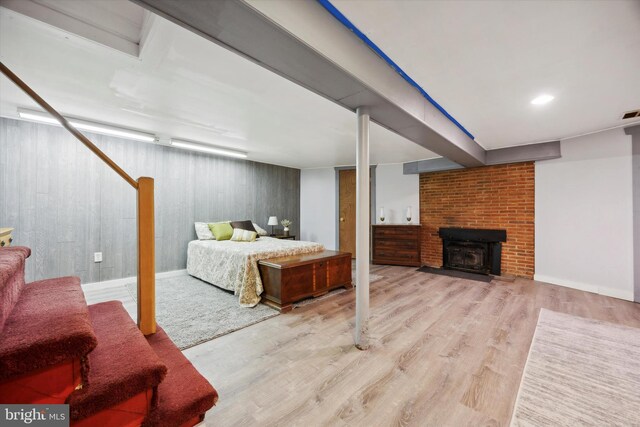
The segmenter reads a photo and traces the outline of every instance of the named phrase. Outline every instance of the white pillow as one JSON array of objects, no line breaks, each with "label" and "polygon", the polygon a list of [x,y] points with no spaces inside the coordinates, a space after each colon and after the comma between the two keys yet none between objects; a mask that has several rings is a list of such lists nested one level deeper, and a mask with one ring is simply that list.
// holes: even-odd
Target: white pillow
[{"label": "white pillow", "polygon": [[195,229],[197,236],[198,240],[215,240],[215,237],[212,233],[208,225],[208,223],[200,222],[195,222]]},{"label": "white pillow", "polygon": [[263,229],[258,225],[256,223],[252,223],[254,227],[258,234],[258,235],[262,236],[266,236],[268,233],[267,231]]},{"label": "white pillow", "polygon": [[252,242],[256,240],[257,233],[252,231],[244,230],[236,228],[235,230],[234,228],[233,234],[230,240],[232,241],[239,242]]}]

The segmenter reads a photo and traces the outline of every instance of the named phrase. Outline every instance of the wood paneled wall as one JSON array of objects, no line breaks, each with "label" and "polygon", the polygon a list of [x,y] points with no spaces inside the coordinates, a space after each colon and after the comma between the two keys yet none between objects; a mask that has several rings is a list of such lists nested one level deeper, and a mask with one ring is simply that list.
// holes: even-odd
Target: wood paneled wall
[{"label": "wood paneled wall", "polygon": [[[27,263],[27,281],[66,275],[79,275],[84,283],[136,276],[136,193],[132,188],[62,128],[9,119],[0,118],[0,227],[14,227],[14,245],[31,246],[32,254]],[[288,218],[293,221],[292,233],[299,236],[300,208],[300,170],[291,168],[214,156],[157,145],[92,134],[88,137],[133,177],[148,176],[155,178],[156,248],[156,272],[186,269],[186,248],[189,241],[195,239],[193,222],[251,219],[267,230],[267,216],[277,215],[279,219]],[[93,252],[103,252],[103,263],[93,263]]]}]

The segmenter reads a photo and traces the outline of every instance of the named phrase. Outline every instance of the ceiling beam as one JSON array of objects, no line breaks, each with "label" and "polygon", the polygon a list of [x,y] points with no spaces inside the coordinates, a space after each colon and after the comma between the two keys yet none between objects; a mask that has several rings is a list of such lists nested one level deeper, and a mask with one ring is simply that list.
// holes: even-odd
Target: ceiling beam
[{"label": "ceiling beam", "polygon": [[361,106],[369,107],[371,120],[424,147],[463,166],[482,166],[485,162],[485,150],[467,135],[383,60],[330,14],[317,1],[298,1],[274,0],[268,2],[252,0],[131,0],[143,7],[168,19],[352,111]]},{"label": "ceiling beam", "polygon": [[[139,50],[139,44],[122,35],[97,26],[93,23],[52,8],[40,3],[30,0],[0,0],[0,6],[70,33],[138,58]],[[111,17],[105,16],[103,12],[102,18],[106,23]],[[72,3],[61,3],[72,8],[76,4]],[[86,3],[77,3],[89,7]],[[87,9],[82,9],[83,12]]]},{"label": "ceiling beam", "polygon": [[528,161],[549,160],[561,157],[561,146],[560,141],[552,141],[547,142],[510,147],[488,150],[486,154],[486,165],[492,165],[523,162]]},{"label": "ceiling beam", "polygon": [[[489,150],[486,153],[486,165],[494,165],[555,159],[561,157],[561,147],[560,140],[540,143]],[[403,174],[407,175],[460,169],[465,167],[445,158],[430,159],[412,162],[403,163]]]},{"label": "ceiling beam", "polygon": [[403,174],[405,175],[444,171],[458,169],[463,169],[464,167],[445,158],[434,158],[436,159],[431,159],[409,162],[403,164]]}]

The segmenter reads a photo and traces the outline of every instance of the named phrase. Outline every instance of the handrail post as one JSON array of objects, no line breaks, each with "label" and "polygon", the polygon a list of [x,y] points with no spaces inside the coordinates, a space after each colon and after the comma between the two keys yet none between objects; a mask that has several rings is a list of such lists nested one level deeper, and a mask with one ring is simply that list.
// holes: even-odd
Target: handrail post
[{"label": "handrail post", "polygon": [[156,332],[155,308],[155,242],[154,219],[154,179],[147,177],[140,177],[138,181],[137,198],[137,221],[138,255],[137,296],[137,319],[138,327],[145,336]]}]

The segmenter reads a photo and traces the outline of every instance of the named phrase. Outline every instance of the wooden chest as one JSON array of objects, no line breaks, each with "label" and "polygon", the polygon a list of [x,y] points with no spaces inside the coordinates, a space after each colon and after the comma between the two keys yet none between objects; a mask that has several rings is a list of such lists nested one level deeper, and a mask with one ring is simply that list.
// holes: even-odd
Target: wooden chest
[{"label": "wooden chest", "polygon": [[351,254],[347,252],[341,252],[325,250],[325,251],[292,256],[260,260],[258,264],[264,288],[263,302],[278,309],[282,312],[286,312],[292,309],[291,304],[311,296],[315,297],[326,293],[330,290],[341,287],[352,288]]},{"label": "wooden chest", "polygon": [[421,266],[421,225],[373,225],[372,254],[372,263],[377,264],[413,266],[417,267]]}]

